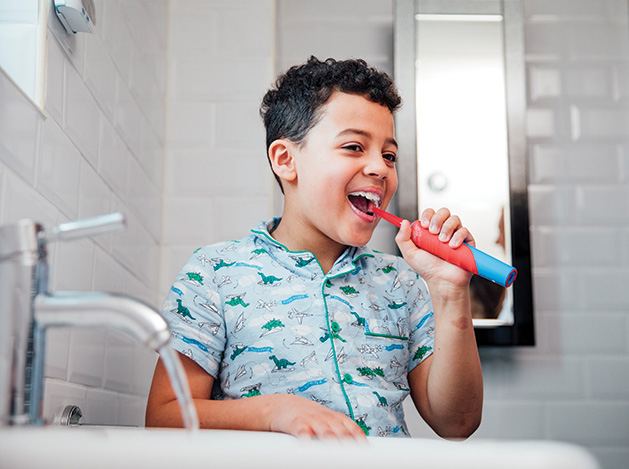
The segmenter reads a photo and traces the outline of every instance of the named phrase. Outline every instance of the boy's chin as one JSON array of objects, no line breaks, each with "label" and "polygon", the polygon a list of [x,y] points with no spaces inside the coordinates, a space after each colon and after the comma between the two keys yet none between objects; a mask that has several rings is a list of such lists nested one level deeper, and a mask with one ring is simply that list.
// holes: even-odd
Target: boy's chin
[{"label": "boy's chin", "polygon": [[356,233],[352,236],[349,236],[347,239],[346,245],[356,247],[361,247],[367,245],[371,239],[373,235],[373,228],[367,232],[360,233]]}]

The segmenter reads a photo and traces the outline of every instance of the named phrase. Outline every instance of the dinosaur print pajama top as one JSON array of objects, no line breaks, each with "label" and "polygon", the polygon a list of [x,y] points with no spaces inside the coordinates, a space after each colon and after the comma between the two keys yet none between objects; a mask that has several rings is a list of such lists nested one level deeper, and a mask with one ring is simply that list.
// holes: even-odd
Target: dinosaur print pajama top
[{"label": "dinosaur print pajama top", "polygon": [[204,247],[195,251],[176,278],[164,305],[163,314],[170,326],[173,346],[180,352],[190,357],[216,379],[212,398],[221,399],[245,398],[261,394],[290,393],[313,400],[348,415],[370,436],[408,436],[402,405],[409,392],[407,373],[432,353],[434,324],[431,300],[424,282],[402,258],[362,248],[348,247],[326,276],[313,254],[306,252],[291,252],[268,234],[280,219],[273,220],[261,223],[245,238]]}]

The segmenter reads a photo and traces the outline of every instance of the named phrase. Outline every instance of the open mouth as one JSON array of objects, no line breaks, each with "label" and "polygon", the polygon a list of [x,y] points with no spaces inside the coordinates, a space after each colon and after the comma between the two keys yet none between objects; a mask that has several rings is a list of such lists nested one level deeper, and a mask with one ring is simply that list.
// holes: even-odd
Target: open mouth
[{"label": "open mouth", "polygon": [[374,206],[379,207],[381,203],[381,199],[380,196],[374,193],[359,191],[348,194],[348,198],[351,204],[358,210],[368,215],[373,216],[373,214],[370,210],[371,204],[376,205]]}]

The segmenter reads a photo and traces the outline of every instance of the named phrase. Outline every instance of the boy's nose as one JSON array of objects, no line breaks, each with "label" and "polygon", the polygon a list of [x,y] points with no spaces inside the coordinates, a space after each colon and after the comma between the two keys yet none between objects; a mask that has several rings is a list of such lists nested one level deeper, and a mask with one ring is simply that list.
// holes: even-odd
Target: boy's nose
[{"label": "boy's nose", "polygon": [[390,169],[380,154],[374,156],[370,156],[368,162],[365,167],[365,172],[368,176],[378,178],[385,179],[388,177]]}]

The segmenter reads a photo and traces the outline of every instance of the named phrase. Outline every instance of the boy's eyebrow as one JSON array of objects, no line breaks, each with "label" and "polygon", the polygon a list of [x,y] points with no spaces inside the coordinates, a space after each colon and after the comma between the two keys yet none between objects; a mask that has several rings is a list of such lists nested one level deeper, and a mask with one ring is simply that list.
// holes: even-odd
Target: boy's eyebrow
[{"label": "boy's eyebrow", "polygon": [[[349,129],[345,129],[338,133],[337,137],[340,137],[349,134],[356,134],[364,136],[371,139],[373,137],[371,133],[367,131],[359,129],[347,128]],[[387,138],[386,142],[393,145],[398,149],[398,145],[396,140],[392,138]]]}]

